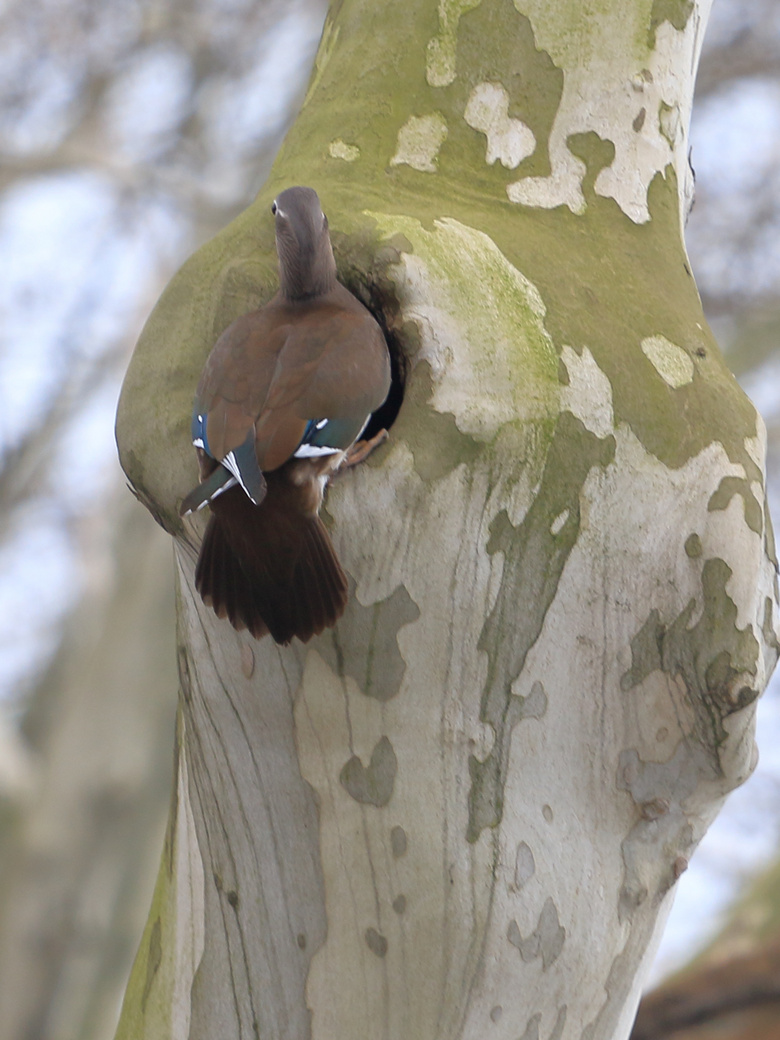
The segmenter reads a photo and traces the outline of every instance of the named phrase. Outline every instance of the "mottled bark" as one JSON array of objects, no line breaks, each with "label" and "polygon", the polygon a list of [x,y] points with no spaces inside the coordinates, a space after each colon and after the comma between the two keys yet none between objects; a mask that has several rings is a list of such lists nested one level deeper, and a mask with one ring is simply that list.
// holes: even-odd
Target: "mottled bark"
[{"label": "mottled bark", "polygon": [[[307,99],[255,204],[183,267],[151,317],[128,372],[117,422],[123,464],[138,493],[177,540],[181,695],[177,797],[150,919],[125,1003],[119,1037],[248,1037],[329,1040],[619,1039],[628,1036],[643,976],[677,879],[728,791],[748,775],[754,762],[752,705],[776,661],[776,563],[763,492],[764,427],[723,363],[703,316],[681,239],[690,181],[686,135],[695,68],[709,4],[683,0],[608,0],[595,10],[534,0],[393,4],[343,0],[330,11]],[[197,476],[187,434],[192,391],[212,342],[233,318],[270,296],[275,286],[271,199],[292,182],[315,186],[329,218],[342,279],[374,309],[409,369],[403,404],[387,444],[333,486],[326,503],[335,545],[355,585],[349,609],[332,633],[286,649],[236,633],[201,605],[192,582],[203,518],[181,524],[176,507]]]}]

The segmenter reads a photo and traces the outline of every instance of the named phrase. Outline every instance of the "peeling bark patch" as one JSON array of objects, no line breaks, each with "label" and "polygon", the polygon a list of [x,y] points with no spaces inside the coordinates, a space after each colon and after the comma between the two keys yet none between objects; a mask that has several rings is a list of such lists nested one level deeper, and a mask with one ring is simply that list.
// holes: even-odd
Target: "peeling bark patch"
[{"label": "peeling bark patch", "polygon": [[643,762],[634,748],[621,753],[618,767],[617,788],[628,792],[637,806],[664,805],[665,812],[655,815],[656,819],[668,814],[673,806],[677,807],[694,793],[703,774],[709,779],[715,778],[711,765],[706,763],[704,759],[696,760],[686,747],[684,741],[680,741],[670,759],[665,762]]},{"label": "peeling bark patch", "polygon": [[[429,404],[434,393],[434,384],[429,361],[423,361],[417,364],[405,390],[405,400],[406,408],[399,419],[398,432],[407,442],[412,452],[415,470],[422,480],[429,482],[445,477],[457,466],[463,464],[470,465],[480,454],[482,447],[473,437],[458,430],[454,414],[438,411]],[[410,426],[411,420],[416,425]]]},{"label": "peeling bark patch", "polygon": [[358,756],[352,756],[341,770],[339,779],[346,791],[360,804],[370,804],[380,808],[388,804],[392,795],[397,768],[397,759],[389,738],[384,736],[376,745],[372,753],[369,766],[365,767]]},{"label": "peeling bark patch", "polygon": [[520,891],[535,873],[535,861],[531,848],[527,843],[523,841],[518,846],[515,859],[514,882],[514,887],[516,891]]},{"label": "peeling bark patch", "polygon": [[660,102],[658,110],[658,121],[661,134],[666,140],[672,149],[674,148],[682,133],[682,119],[680,109],[678,105],[671,106],[662,101]]},{"label": "peeling bark patch", "polygon": [[565,941],[566,931],[560,924],[556,906],[552,899],[548,897],[541,911],[536,930],[526,938],[522,937],[517,923],[514,919],[510,922],[507,933],[507,940],[517,948],[523,961],[529,963],[541,957],[544,971],[553,964],[560,954]]},{"label": "peeling bark patch", "polygon": [[677,880],[681,860],[687,861],[694,841],[692,828],[682,807],[703,783],[719,780],[719,767],[705,747],[683,737],[670,758],[664,762],[642,761],[634,748],[620,754],[616,782],[617,788],[628,792],[640,811],[640,817],[621,845],[624,868],[624,878],[618,901],[620,921],[630,920],[636,909],[646,902],[652,890],[656,899],[661,898]]},{"label": "peeling bark patch", "polygon": [[651,15],[650,24],[648,32],[648,46],[651,50],[655,50],[657,29],[666,21],[670,22],[676,30],[683,31],[686,27],[689,19],[694,9],[694,0],[654,0]]},{"label": "peeling bark patch", "polygon": [[548,704],[547,696],[542,683],[537,680],[533,683],[529,696],[523,699],[524,703],[523,718],[541,719],[546,712]]},{"label": "peeling bark patch", "polygon": [[509,747],[512,728],[524,718],[541,718],[546,710],[547,698],[541,683],[535,682],[529,697],[524,698],[509,694],[505,714],[501,720],[502,732],[506,737],[505,743],[498,754],[493,750],[482,763],[473,755],[469,757],[469,770],[471,781],[469,830],[467,836],[469,841],[475,841],[480,833],[472,828],[472,809],[481,807],[494,815],[492,821],[486,826],[496,826],[500,821],[503,810],[503,792],[508,764]]},{"label": "peeling bark patch", "polygon": [[365,933],[365,940],[368,947],[377,957],[382,958],[386,956],[388,948],[388,943],[386,938],[378,932],[373,927],[369,927]]},{"label": "peeling bark patch", "polygon": [[653,672],[662,668],[662,642],[665,632],[665,628],[661,621],[659,611],[654,608],[640,630],[631,641],[632,664],[630,669],[620,679],[621,690],[627,691],[638,685]]},{"label": "peeling bark patch", "polygon": [[651,70],[647,68],[643,68],[640,72],[634,75],[631,82],[633,89],[638,92],[644,92],[647,87],[655,81]]},{"label": "peeling bark patch", "polygon": [[491,1009],[490,1014],[490,1018],[493,1023],[497,1023],[501,1019],[503,1012],[503,1007],[500,1005],[496,1005]]},{"label": "peeling bark patch", "polygon": [[699,534],[693,533],[688,538],[685,543],[685,551],[688,557],[694,559],[702,557],[703,548]]},{"label": "peeling bark patch", "polygon": [[644,125],[646,117],[646,108],[642,107],[632,123],[632,126],[635,132],[639,133],[642,129]]},{"label": "peeling bark patch", "polygon": [[611,435],[614,429],[614,416],[612,400],[612,387],[606,374],[600,369],[588,347],[583,347],[579,354],[570,346],[564,345],[561,352],[561,360],[567,374],[566,387],[561,394],[561,408],[571,412],[595,435],[602,438]]},{"label": "peeling bark patch", "polygon": [[702,581],[703,612],[698,622],[690,628],[690,622],[698,604],[693,599],[668,627],[663,624],[657,610],[652,611],[639,633],[631,642],[632,667],[621,679],[621,688],[626,691],[641,683],[652,671],[659,669],[669,675],[683,677],[695,719],[695,731],[691,734],[706,747],[718,748],[725,740],[724,718],[752,702],[759,694],[752,684],[757,672],[759,645],[749,625],[742,629],[737,628],[737,608],[725,589],[733,571],[721,559],[709,559],[703,564]]},{"label": "peeling bark patch", "polygon": [[694,364],[687,352],[661,335],[655,335],[643,339],[641,343],[641,349],[661,377],[670,387],[677,389],[692,382],[694,374]]},{"label": "peeling bark patch", "polygon": [[405,913],[407,906],[407,900],[405,894],[401,894],[393,900],[392,907],[395,913],[400,916]]},{"label": "peeling bark patch", "polygon": [[552,823],[554,818],[553,809],[546,803],[542,808],[542,814],[544,818],[547,823]]},{"label": "peeling bark patch", "polygon": [[747,479],[734,476],[726,476],[721,481],[717,489],[710,498],[708,505],[708,511],[725,510],[735,495],[741,495],[744,503],[745,520],[749,528],[760,536],[763,530],[763,511],[753,492],[750,484]]},{"label": "peeling bark patch", "polygon": [[456,77],[456,40],[459,20],[464,11],[479,5],[483,0],[439,0],[439,34],[428,41],[427,50],[426,75],[429,86],[441,87],[450,84]]},{"label": "peeling bark patch", "polygon": [[318,648],[323,658],[337,674],[353,678],[364,695],[385,702],[396,696],[401,687],[407,665],[398,648],[397,637],[400,629],[418,619],[420,612],[404,586],[399,586],[389,598],[369,606],[362,606],[355,595],[354,582],[350,581],[348,605],[338,627],[321,639]]},{"label": "peeling bark patch", "polygon": [[408,845],[406,831],[400,826],[394,826],[391,831],[391,847],[393,856],[397,859],[402,857],[406,854]]},{"label": "peeling bark patch", "polygon": [[551,534],[556,535],[564,526],[569,515],[569,510],[565,510],[555,518],[550,528]]},{"label": "peeling bark patch", "polygon": [[437,112],[420,117],[411,115],[398,134],[396,153],[390,160],[390,165],[408,165],[421,172],[436,172],[438,153],[448,134],[448,129],[446,121],[441,113]]},{"label": "peeling bark patch", "polygon": [[156,975],[162,960],[161,921],[157,916],[150,932],[146,968],[146,976],[141,1001],[141,1010],[145,1011],[147,1001]]},{"label": "peeling bark patch", "polygon": [[[546,708],[546,695],[541,683],[535,683],[527,699],[512,694],[512,685],[522,672],[526,656],[540,634],[547,610],[555,595],[560,576],[579,532],[581,487],[593,466],[607,467],[614,456],[615,442],[612,436],[600,440],[568,411],[559,416],[548,452],[538,493],[523,522],[514,528],[504,510],[492,522],[487,552],[504,554],[503,575],[496,602],[483,627],[478,646],[488,654],[488,674],[481,702],[480,719],[492,726],[495,734],[494,748],[483,762],[472,755],[469,760],[470,779],[468,841],[475,842],[484,828],[497,826],[502,819],[504,790],[513,728],[523,718],[541,718]],[[553,520],[568,510],[567,518],[554,535],[551,531]]]},{"label": "peeling bark patch", "polygon": [[641,804],[640,808],[642,817],[647,820],[656,820],[667,814],[670,810],[670,804],[668,799],[656,797]]},{"label": "peeling bark patch", "polygon": [[485,161],[492,166],[498,159],[506,169],[515,169],[522,160],[533,154],[536,146],[536,141],[533,133],[522,120],[509,118],[509,94],[501,84],[491,83],[480,83],[473,89],[463,116],[468,125],[485,135],[487,142]]},{"label": "peeling bark patch", "polygon": [[328,154],[333,158],[342,160],[348,162],[354,162],[360,157],[360,151],[359,147],[345,143],[342,139],[338,138],[330,142],[328,149]]},{"label": "peeling bark patch", "polygon": [[595,197],[595,184],[602,171],[613,166],[616,154],[616,149],[613,141],[603,138],[594,130],[570,134],[566,139],[566,145],[573,156],[585,164],[586,171],[581,181],[581,192],[586,198]]},{"label": "peeling bark patch", "polygon": [[[508,260],[488,234],[449,218],[435,219],[429,231],[419,219],[374,213],[373,217],[385,234],[401,232],[411,239],[418,254],[403,262],[407,280],[403,315],[419,324],[421,349],[417,361],[427,361],[434,391],[424,403],[439,412],[453,414],[458,429],[485,445],[488,452],[506,424],[525,424],[542,421],[545,445],[559,410],[556,346],[545,328],[546,307],[535,286]],[[405,388],[404,405],[393,433],[402,440],[408,431],[402,420],[409,412],[409,391],[416,380],[416,369]],[[484,351],[473,352],[473,343],[484,342]],[[454,464],[461,465],[466,461],[461,455]],[[439,443],[433,442],[433,451],[438,453]],[[485,328],[492,330],[486,342]]]},{"label": "peeling bark patch", "polygon": [[[441,157],[454,155],[456,147],[461,147],[464,155],[475,155],[477,143],[469,127],[471,119],[486,120],[475,113],[472,98],[481,85],[499,85],[507,99],[505,115],[497,116],[501,123],[492,122],[496,142],[493,150],[488,138],[488,150],[503,153],[508,162],[502,161],[503,167],[519,168],[521,175],[547,176],[550,172],[548,141],[558,107],[563,94],[564,74],[546,51],[537,47],[531,21],[507,0],[484,0],[477,5],[467,1],[473,9],[461,16],[457,31],[456,75],[447,87],[446,96],[452,110],[465,114],[460,124],[451,123],[450,136]],[[519,141],[510,147],[499,127],[506,127],[505,119],[516,132],[524,125],[525,153],[520,159]],[[506,182],[501,169],[496,175]],[[466,113],[471,105],[470,117]],[[531,148],[532,139],[537,145]]]}]

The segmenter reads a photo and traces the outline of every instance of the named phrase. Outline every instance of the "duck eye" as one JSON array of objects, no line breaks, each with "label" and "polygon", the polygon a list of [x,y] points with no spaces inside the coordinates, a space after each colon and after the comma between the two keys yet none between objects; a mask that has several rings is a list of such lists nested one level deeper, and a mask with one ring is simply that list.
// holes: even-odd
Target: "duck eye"
[{"label": "duck eye", "polygon": [[274,200],[271,206],[271,214],[276,215],[278,209],[276,201]]}]

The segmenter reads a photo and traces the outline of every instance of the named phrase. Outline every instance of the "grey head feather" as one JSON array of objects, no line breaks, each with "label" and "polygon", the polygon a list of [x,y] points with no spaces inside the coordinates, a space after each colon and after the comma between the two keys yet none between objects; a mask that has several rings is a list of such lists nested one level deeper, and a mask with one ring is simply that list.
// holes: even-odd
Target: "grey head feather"
[{"label": "grey head feather", "polygon": [[277,250],[279,261],[281,293],[290,300],[308,299],[329,292],[336,283],[336,268],[329,236],[327,219],[323,214],[317,194],[312,188],[296,186],[285,190],[278,195],[272,208],[275,217]]}]

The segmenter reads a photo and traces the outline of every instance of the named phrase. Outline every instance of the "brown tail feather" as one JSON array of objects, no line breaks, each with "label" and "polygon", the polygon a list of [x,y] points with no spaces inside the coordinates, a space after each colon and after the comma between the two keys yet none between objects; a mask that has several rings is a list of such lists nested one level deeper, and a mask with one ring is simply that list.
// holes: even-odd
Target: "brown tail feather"
[{"label": "brown tail feather", "polygon": [[[311,530],[309,544],[311,555],[311,566],[308,574],[316,573],[321,580],[317,591],[323,604],[324,615],[327,615],[328,603],[334,600],[347,600],[347,591],[346,578],[340,566],[337,571],[329,565],[330,556],[333,552],[333,548],[326,530],[320,521],[316,527]],[[305,588],[305,582],[302,576],[299,588]]]},{"label": "brown tail feather", "polygon": [[[330,624],[331,604],[346,602],[346,580],[336,558],[327,533],[319,517],[315,517],[306,532],[305,544],[296,568],[293,583],[295,594],[295,616],[302,616],[308,611],[312,633],[321,631]],[[331,560],[336,562],[337,570],[331,564]],[[343,586],[336,583],[344,580]]]},{"label": "brown tail feather", "polygon": [[347,581],[324,525],[317,514],[301,510],[301,490],[274,473],[268,474],[268,493],[261,506],[254,506],[239,487],[221,494],[211,505],[212,515],[202,545],[196,571],[196,586],[205,602],[238,629],[247,628],[257,639],[269,632],[277,643],[288,643],[295,635],[304,642],[338,620],[347,603]]},{"label": "brown tail feather", "polygon": [[239,558],[231,548],[223,528],[217,517],[212,516],[208,525],[199,557],[195,575],[196,585],[204,600],[220,618],[227,618],[238,631],[248,628],[255,637],[260,638],[268,633],[268,628],[253,608],[251,583],[247,579]]}]

